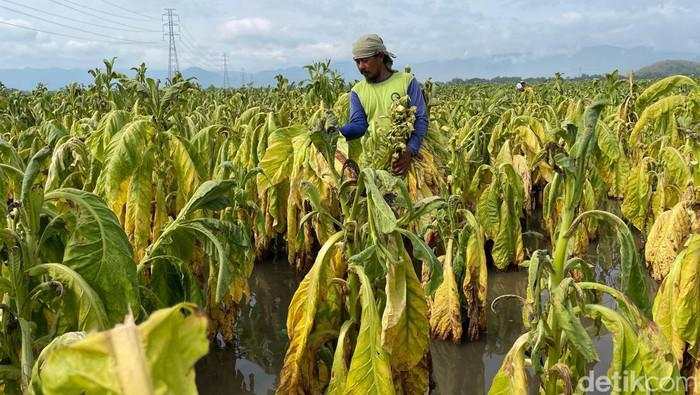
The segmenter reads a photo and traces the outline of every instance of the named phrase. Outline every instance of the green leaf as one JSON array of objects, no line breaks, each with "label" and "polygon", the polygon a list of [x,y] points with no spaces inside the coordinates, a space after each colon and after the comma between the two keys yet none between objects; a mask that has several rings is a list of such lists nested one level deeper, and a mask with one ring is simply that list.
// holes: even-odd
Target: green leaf
[{"label": "green leaf", "polygon": [[368,210],[371,210],[374,218],[376,227],[379,232],[384,234],[388,234],[394,231],[397,226],[397,220],[392,210],[386,202],[382,194],[375,183],[375,174],[373,170],[368,169],[363,171],[365,186],[368,193]]},{"label": "green leaf", "polygon": [[495,236],[492,254],[495,266],[500,269],[504,269],[513,263],[518,263],[518,239],[520,237],[520,230],[519,213],[514,210],[512,200],[506,195],[501,204],[499,225],[498,232]]},{"label": "green leaf", "polygon": [[341,327],[338,337],[336,349],[334,355],[330,381],[328,386],[327,395],[342,395],[345,393],[345,389],[347,382],[347,370],[348,368],[346,362],[346,343],[347,332],[354,323],[354,321],[348,320]]},{"label": "green leaf", "polygon": [[130,316],[125,322],[108,331],[86,335],[82,333],[69,333],[57,338],[42,351],[33,368],[31,386],[35,394],[45,395],[79,393],[123,394],[161,394],[165,393],[196,394],[194,363],[208,352],[208,342],[206,337],[207,319],[196,311],[196,306],[189,304],[180,304],[170,308],[156,311],[143,323],[136,326]]},{"label": "green leaf", "polygon": [[494,182],[487,187],[479,196],[477,203],[476,216],[483,227],[486,235],[491,239],[495,238],[499,230],[500,216],[500,209],[499,198],[500,192],[497,183]]},{"label": "green leaf", "polygon": [[692,78],[681,75],[674,75],[662,79],[647,87],[636,99],[635,104],[637,108],[637,112],[642,112],[651,104],[656,101],[661,97],[667,94],[677,87],[686,86],[695,86],[697,85]]},{"label": "green leaf", "polygon": [[439,210],[446,204],[443,198],[438,196],[429,196],[431,197],[424,198],[415,203],[415,204],[412,208],[412,210],[399,219],[398,224],[402,226],[410,224],[414,221],[417,220],[426,214],[432,212]]},{"label": "green leaf", "polygon": [[231,193],[235,185],[235,180],[210,180],[202,183],[192,195],[188,201],[178,214],[178,218],[184,218],[189,216],[197,210],[219,210],[231,205]]},{"label": "green leaf", "polygon": [[566,336],[566,340],[585,358],[586,362],[594,362],[599,360],[598,355],[592,340],[577,316],[572,313],[571,306],[567,303],[566,298],[567,287],[562,284],[554,290],[552,297],[552,307],[558,323],[560,327]]},{"label": "green leaf", "polygon": [[58,263],[49,263],[35,266],[29,270],[29,274],[33,276],[42,274],[46,274],[52,279],[61,283],[70,293],[63,296],[64,300],[64,308],[67,313],[76,315],[78,325],[77,329],[84,331],[103,330],[109,327],[108,320],[103,302],[100,297],[80,275],[69,267]]},{"label": "green leaf", "polygon": [[22,182],[20,199],[25,206],[28,202],[28,197],[37,177],[42,169],[42,162],[52,154],[52,148],[47,146],[38,151],[33,155],[28,164],[23,177]]},{"label": "green leaf", "polygon": [[388,355],[381,344],[381,323],[370,281],[361,266],[351,266],[352,270],[356,272],[360,281],[360,298],[362,309],[360,327],[347,378],[347,384],[345,394],[370,395],[382,395],[395,393],[392,381],[392,374]]},{"label": "green leaf", "polygon": [[640,257],[635,244],[633,236],[626,224],[618,217],[608,212],[596,210],[592,210],[583,213],[576,219],[570,228],[569,233],[571,235],[581,221],[590,217],[596,218],[607,223],[615,229],[620,248],[620,261],[621,267],[620,271],[621,285],[621,289],[636,305],[639,309],[649,315],[651,308],[651,304],[649,300],[647,281],[648,276]]},{"label": "green leaf", "polygon": [[413,257],[421,261],[424,265],[428,265],[429,275],[425,291],[428,295],[433,295],[443,280],[442,266],[431,248],[428,247],[425,241],[412,232],[404,229],[397,228],[397,232],[406,237],[411,241]]},{"label": "green leaf", "polygon": [[585,109],[583,116],[584,118],[584,128],[583,133],[579,132],[576,136],[576,140],[570,151],[570,156],[576,159],[579,167],[579,171],[581,171],[583,161],[589,153],[591,145],[591,141],[594,141],[595,130],[598,119],[607,102],[605,98],[601,96],[597,96]]},{"label": "green leaf", "polygon": [[231,286],[232,274],[228,259],[228,255],[226,249],[222,243],[212,231],[203,223],[196,220],[182,222],[179,227],[195,234],[202,236],[201,240],[208,246],[210,246],[212,259],[209,261],[211,262],[210,273],[216,273],[216,288],[214,291],[215,298],[214,299],[216,303],[220,303],[228,292]]},{"label": "green leaf", "polygon": [[[612,394],[635,394],[658,393],[683,395],[685,390],[681,384],[679,370],[669,350],[669,344],[653,322],[645,320],[639,326],[635,326],[624,317],[610,308],[599,305],[585,305],[585,312],[593,318],[600,319],[613,336],[612,360],[608,372],[608,377],[617,378],[612,380]],[[633,384],[640,382],[650,384],[650,388],[634,388]],[[626,377],[635,377],[637,380],[620,380]]]},{"label": "green leaf", "polygon": [[95,291],[103,301],[109,324],[120,322],[130,309],[134,312],[140,311],[139,306],[136,276],[136,268],[128,239],[112,211],[94,194],[76,189],[66,188],[52,191],[45,196],[45,200],[68,200],[78,207],[78,216],[75,228],[71,233],[66,245],[62,263],[77,272]]}]

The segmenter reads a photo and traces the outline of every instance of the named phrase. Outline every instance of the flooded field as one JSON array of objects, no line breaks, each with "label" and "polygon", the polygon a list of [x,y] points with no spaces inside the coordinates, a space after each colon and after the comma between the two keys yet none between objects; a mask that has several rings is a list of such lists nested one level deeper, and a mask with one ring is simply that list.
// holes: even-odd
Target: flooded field
[{"label": "flooded field", "polygon": [[[197,384],[201,394],[271,394],[275,391],[278,374],[282,367],[287,344],[287,339],[285,327],[287,308],[298,283],[293,270],[284,260],[272,260],[256,266],[250,281],[252,297],[240,312],[235,343],[222,349],[212,345],[210,353],[197,364]],[[516,338],[524,332],[521,302],[516,298],[501,298],[487,313],[487,330],[478,341],[458,344],[435,340],[431,340],[431,346],[433,395],[474,395],[486,393],[506,354]],[[615,266],[618,261],[615,237],[612,232],[604,231],[599,240],[591,244],[584,259],[593,266],[598,281],[615,285],[619,280],[619,272]],[[524,297],[527,284],[527,270],[505,272],[489,271],[488,296],[489,304],[500,295],[513,294]],[[601,361],[592,367],[594,374],[604,374],[611,360],[611,338],[603,329],[594,337]],[[529,251],[548,247],[542,237],[532,233],[525,240]],[[536,391],[536,383],[531,380],[531,393]],[[604,304],[611,305],[611,300],[605,300]]]}]

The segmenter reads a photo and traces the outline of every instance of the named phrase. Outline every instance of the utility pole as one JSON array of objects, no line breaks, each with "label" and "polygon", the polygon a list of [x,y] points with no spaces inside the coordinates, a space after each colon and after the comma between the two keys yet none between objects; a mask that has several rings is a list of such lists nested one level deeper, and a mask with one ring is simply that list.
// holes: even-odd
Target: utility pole
[{"label": "utility pole", "polygon": [[223,85],[226,90],[229,86],[229,82],[227,64],[227,57],[226,53],[223,53],[223,79],[224,77],[223,84]]},{"label": "utility pole", "polygon": [[179,65],[175,43],[175,39],[180,37],[179,26],[179,16],[174,13],[174,8],[166,8],[162,14],[163,28],[163,39],[165,40],[166,36],[168,37],[169,45],[168,76],[171,81],[174,73],[179,72]]}]

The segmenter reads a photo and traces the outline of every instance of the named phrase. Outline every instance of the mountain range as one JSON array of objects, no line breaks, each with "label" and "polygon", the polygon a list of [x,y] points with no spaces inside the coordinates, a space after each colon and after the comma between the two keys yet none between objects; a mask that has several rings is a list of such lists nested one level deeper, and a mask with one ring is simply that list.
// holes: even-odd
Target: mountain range
[{"label": "mountain range", "polygon": [[[564,77],[573,77],[585,74],[601,74],[617,69],[624,74],[630,71],[635,71],[651,64],[671,59],[681,59],[689,62],[683,64],[692,68],[693,62],[700,62],[700,54],[696,53],[670,52],[647,47],[624,48],[612,46],[593,46],[563,54],[541,55],[515,53],[446,60],[432,60],[416,62],[410,65],[416,77],[422,80],[429,77],[437,81],[448,81],[454,78],[491,78],[500,76],[529,77],[551,76],[556,72],[564,73]],[[41,82],[51,89],[59,88],[71,82],[86,84],[90,82],[91,78],[86,69],[34,68],[0,69],[0,82],[10,88],[29,90]],[[239,86],[243,83],[258,86],[275,84],[274,75],[282,74],[291,81],[300,81],[307,78],[307,73],[303,66],[291,67],[243,74],[239,72],[229,71],[229,78],[232,86]],[[195,77],[202,86],[223,86],[223,74],[219,71],[206,70],[199,68],[187,68],[182,71],[186,77]],[[348,81],[360,78],[353,61],[343,61],[332,62],[332,67],[336,70]],[[147,75],[163,80],[167,77],[167,70],[149,70]],[[398,59],[395,67],[401,69],[407,64]],[[129,70],[120,70],[130,76],[134,73]],[[678,66],[677,61],[671,68]]]}]

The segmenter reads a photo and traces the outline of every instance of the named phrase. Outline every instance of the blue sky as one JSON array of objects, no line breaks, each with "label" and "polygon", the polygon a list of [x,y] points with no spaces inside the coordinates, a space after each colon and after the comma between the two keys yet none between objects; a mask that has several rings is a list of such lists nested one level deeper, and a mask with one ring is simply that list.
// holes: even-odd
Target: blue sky
[{"label": "blue sky", "polygon": [[[37,67],[87,68],[96,66],[102,58],[117,56],[119,65],[130,66],[144,61],[152,68],[167,68],[167,47],[160,32],[162,8],[173,7],[180,16],[182,41],[178,41],[181,67],[198,66],[210,69],[222,68],[222,53],[227,53],[230,70],[256,71],[304,64],[316,59],[348,60],[352,42],[360,34],[373,31],[383,36],[388,47],[405,62],[517,53],[541,55],[572,52],[582,47],[597,45],[612,45],[624,47],[645,46],[672,51],[700,53],[700,1],[592,0],[582,1],[526,0],[419,1],[409,0],[387,2],[372,1],[303,0],[291,2],[260,1],[186,0],[159,1],[140,0],[0,0],[0,68]],[[9,24],[71,36],[59,36],[13,26]]]}]

